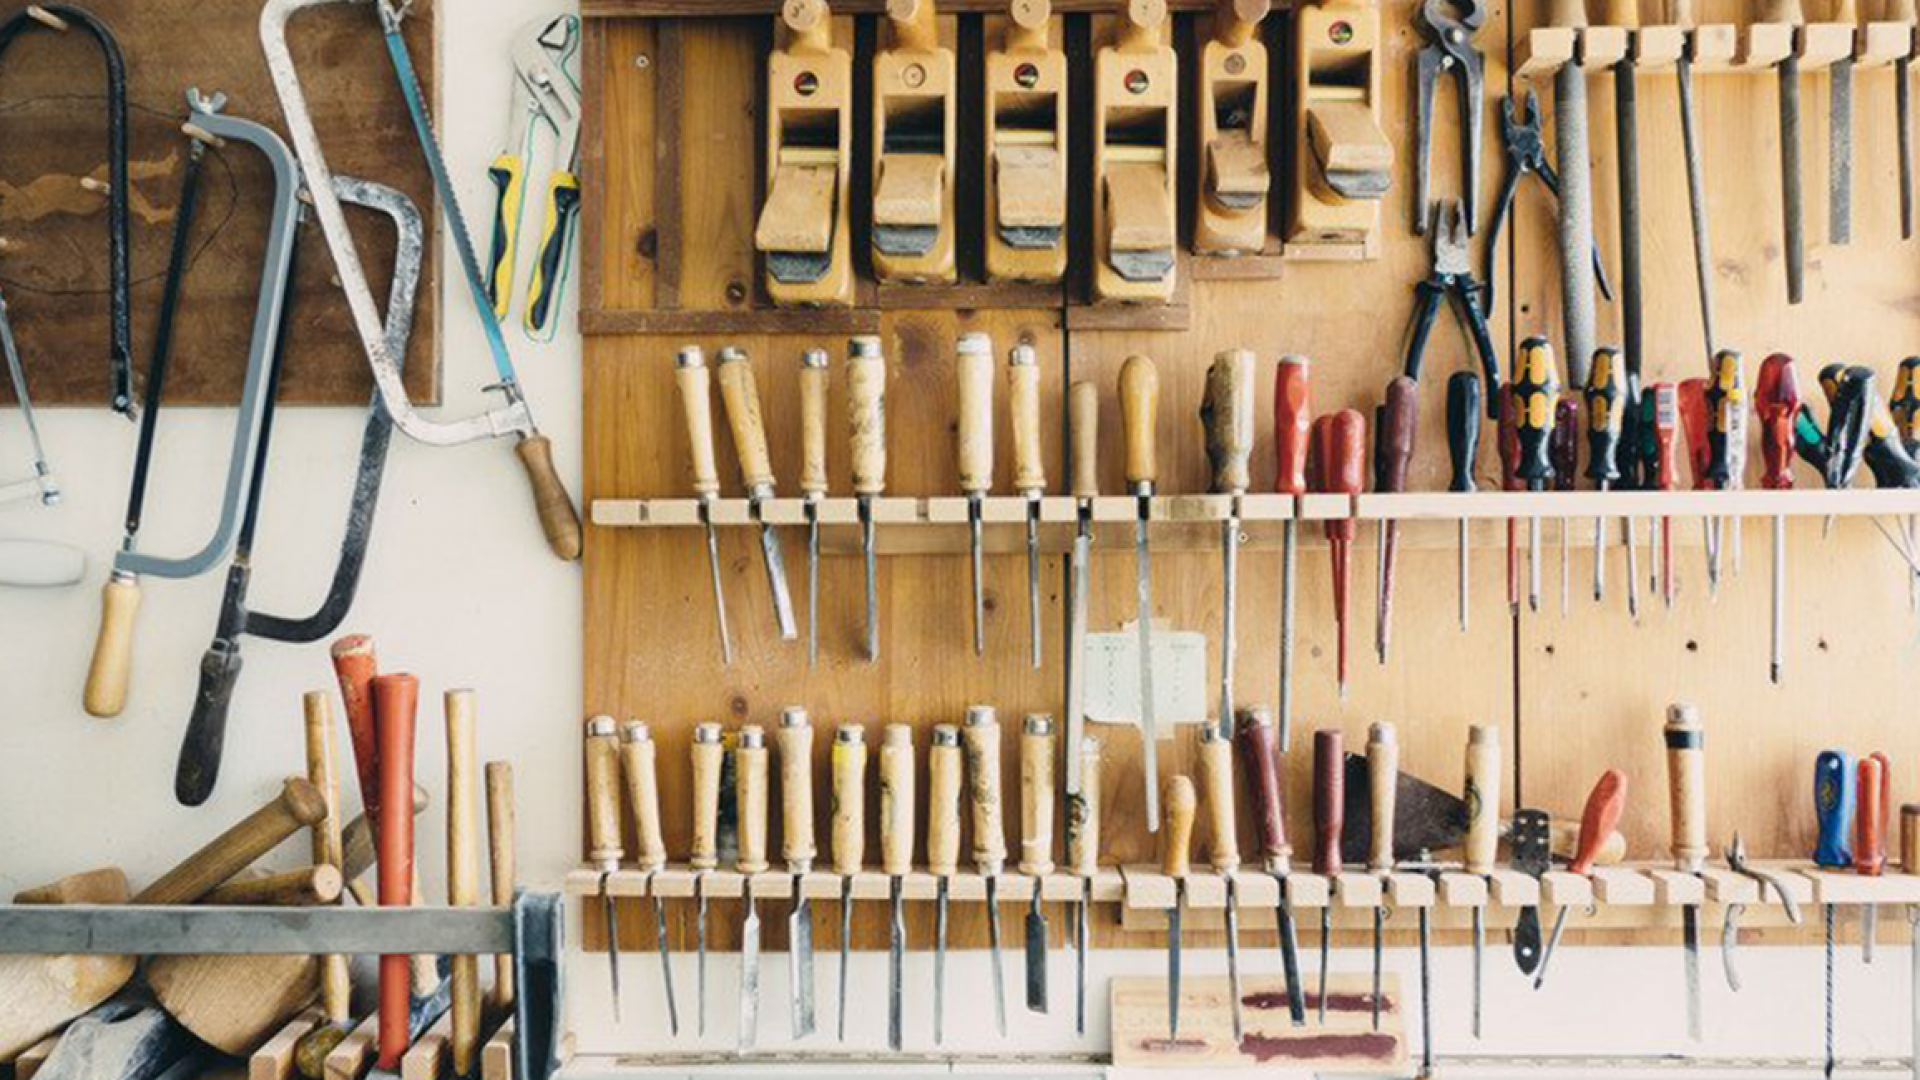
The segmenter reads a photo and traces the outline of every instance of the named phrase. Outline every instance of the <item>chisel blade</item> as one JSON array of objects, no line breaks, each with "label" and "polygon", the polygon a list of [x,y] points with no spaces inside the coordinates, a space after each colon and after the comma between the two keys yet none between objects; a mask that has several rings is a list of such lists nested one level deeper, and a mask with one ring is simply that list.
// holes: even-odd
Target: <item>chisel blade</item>
[{"label": "chisel blade", "polygon": [[677,1036],[679,1029],[677,1006],[673,982],[664,904],[656,893],[652,899],[657,944],[661,965],[665,997],[671,1034]]},{"label": "chisel blade", "polygon": [[609,974],[614,1016],[617,1022],[622,1021],[620,961],[618,938],[618,925],[615,900],[606,890],[606,883],[604,875],[601,886],[604,908],[604,918],[608,947]]},{"label": "chisel blade", "polygon": [[1297,931],[1285,877],[1279,876],[1280,903],[1275,907],[1283,975],[1285,979],[1290,1020],[1296,1028],[1306,1024],[1304,988],[1301,981],[1298,957]]},{"label": "chisel blade", "polygon": [[1317,1021],[1324,1026],[1326,1018],[1331,937],[1331,907],[1323,907],[1321,913],[1320,956],[1319,981],[1317,1000]]},{"label": "chisel blade", "polygon": [[1001,921],[997,898],[997,877],[989,874],[986,878],[986,888],[989,925],[991,982],[994,999],[994,1014],[997,1033],[1004,1037],[1006,1033],[1006,1017],[1004,975],[1001,940]]},{"label": "chisel blade", "polygon": [[1043,667],[1043,640],[1041,626],[1038,537],[1039,507],[1037,497],[1028,500],[1027,533],[1030,649],[1032,668],[1037,671]]},{"label": "chisel blade", "polygon": [[1701,988],[1700,983],[1698,909],[1696,905],[1683,906],[1683,939],[1684,971],[1688,1016],[1688,1031],[1690,1039],[1698,1042],[1702,1036]]},{"label": "chisel blade", "polygon": [[784,640],[795,640],[798,636],[797,623],[788,586],[778,534],[772,525],[762,522],[760,530],[762,551],[780,637]]},{"label": "chisel blade", "polygon": [[704,506],[702,514],[706,528],[706,536],[712,595],[715,607],[716,623],[722,651],[723,665],[731,665],[733,656],[721,574],[716,530]]},{"label": "chisel blade", "polygon": [[851,895],[853,879],[849,876],[843,876],[842,881],[840,912],[839,960],[837,1004],[837,1039],[843,1043],[846,1038],[847,1010],[849,970],[849,950],[852,922]]},{"label": "chisel blade", "polygon": [[1225,909],[1226,947],[1232,1028],[1236,1047],[1242,1041],[1244,1034],[1244,1023],[1240,972],[1239,965],[1237,884],[1230,875],[1227,880],[1227,904]]},{"label": "chisel blade", "polygon": [[984,623],[985,613],[984,603],[983,564],[982,506],[980,496],[974,495],[969,498],[969,522],[974,651],[976,656],[984,655],[985,639]]},{"label": "chisel blade", "polygon": [[1153,670],[1152,598],[1148,500],[1142,499],[1136,529],[1137,626],[1139,655],[1140,708],[1146,819],[1147,828],[1150,833],[1158,831],[1160,823],[1157,760],[1157,722]]},{"label": "chisel blade", "polygon": [[934,987],[934,1041],[936,1045],[942,1045],[944,1034],[944,995],[949,909],[949,885],[947,876],[938,877],[937,892],[935,934]]},{"label": "chisel blade", "polygon": [[791,1022],[794,1039],[800,1039],[811,1035],[817,1030],[814,982],[814,953],[811,902],[802,891],[801,880],[796,876],[794,890],[799,899],[794,905],[788,919],[789,941],[789,966],[791,1002]]},{"label": "chisel blade", "polygon": [[862,532],[862,546],[864,569],[866,629],[866,656],[869,662],[877,662],[879,658],[879,633],[877,591],[877,574],[874,548],[875,542],[875,527],[870,500],[863,497],[860,501],[859,514]]},{"label": "chisel blade", "polygon": [[1288,752],[1290,745],[1292,710],[1292,685],[1297,574],[1297,523],[1290,518],[1283,525],[1282,592],[1279,676],[1278,748],[1282,754]]},{"label": "chisel blade", "polygon": [[1476,906],[1472,909],[1471,924],[1471,956],[1472,978],[1471,1009],[1471,1029],[1473,1038],[1480,1039],[1482,1034],[1483,965],[1485,945],[1485,928],[1483,908]]},{"label": "chisel blade", "polygon": [[1167,962],[1169,1041],[1178,1040],[1181,988],[1181,953],[1182,919],[1184,908],[1184,882],[1176,882],[1176,904],[1167,910],[1168,927],[1167,932]]},{"label": "chisel blade", "polygon": [[704,872],[696,876],[695,882],[697,926],[696,933],[697,963],[696,968],[697,990],[697,1033],[704,1036],[706,1029],[707,1004],[707,927],[709,904],[704,888]]},{"label": "chisel blade", "polygon": [[1221,653],[1222,659],[1219,710],[1219,723],[1222,738],[1231,739],[1234,711],[1234,684],[1237,655],[1237,573],[1240,529],[1237,496],[1235,514],[1223,523],[1223,618]]},{"label": "chisel blade", "polygon": [[1026,1008],[1031,1012],[1046,1014],[1049,1010],[1047,961],[1049,928],[1041,902],[1039,890],[1036,886],[1024,924],[1026,992]]},{"label": "chisel blade", "polygon": [[818,642],[818,597],[820,542],[820,531],[817,503],[810,498],[807,503],[808,596],[809,620],[807,632],[808,663],[810,668],[817,664]]},{"label": "chisel blade", "polygon": [[[1082,896],[1075,909],[1076,1023],[1076,1034],[1084,1035],[1086,1030],[1086,965],[1089,930],[1088,912],[1091,902],[1091,881],[1084,883]],[[1920,948],[1916,948],[1916,966],[1920,968]]]},{"label": "chisel blade", "polygon": [[905,941],[902,883],[901,877],[895,876],[890,880],[891,910],[889,930],[888,1043],[890,1049],[897,1052],[903,1048],[903,972]]},{"label": "chisel blade", "polygon": [[741,1051],[753,1050],[757,1036],[759,996],[760,921],[754,901],[750,894],[746,900],[746,910],[741,929],[741,967],[738,1046]]}]

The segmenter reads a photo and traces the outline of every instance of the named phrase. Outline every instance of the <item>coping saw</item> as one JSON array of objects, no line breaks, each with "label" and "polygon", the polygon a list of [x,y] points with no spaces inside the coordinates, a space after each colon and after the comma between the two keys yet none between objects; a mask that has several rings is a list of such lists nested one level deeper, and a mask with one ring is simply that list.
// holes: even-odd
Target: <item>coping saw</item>
[{"label": "coping saw", "polygon": [[[551,443],[537,429],[499,326],[493,319],[484,277],[434,133],[401,30],[410,3],[391,0],[267,0],[261,11],[260,26],[263,49],[295,149],[308,181],[310,194],[380,396],[396,426],[409,437],[429,445],[446,446],[511,435],[517,439],[516,452],[529,477],[541,526],[551,550],[565,561],[580,557],[582,538],[578,515],[551,459]],[[493,358],[498,381],[490,387],[505,396],[505,406],[453,422],[430,421],[417,413],[407,396],[402,377],[403,356],[390,349],[367,277],[341,205],[286,38],[287,23],[294,13],[329,3],[376,4],[381,28],[474,303]]]},{"label": "coping saw", "polygon": [[[201,662],[199,687],[181,751],[176,776],[176,797],[185,805],[201,805],[211,793],[218,775],[230,704],[242,666],[240,639],[244,634],[292,643],[311,643],[335,632],[353,603],[378,502],[392,425],[377,395],[371,402],[362,440],[360,461],[340,554],[326,598],[314,614],[294,620],[251,610],[246,604],[252,569],[250,525],[257,515],[263,477],[256,475],[236,556],[230,567],[215,635]],[[410,334],[424,248],[424,227],[419,212],[407,195],[381,184],[335,176],[334,186],[343,201],[387,214],[397,233],[395,262],[387,308],[387,336],[391,348],[403,355]],[[291,302],[294,280],[291,267],[286,291]]]},{"label": "coping saw", "polygon": [[[300,214],[298,166],[284,142],[269,127],[223,114],[224,95],[205,96],[193,88],[187,94],[190,114],[186,127],[192,143],[146,388],[123,542],[102,597],[102,618],[85,687],[84,706],[95,717],[113,717],[123,709],[129,677],[134,619],[140,603],[140,574],[185,580],[208,571],[231,550],[238,527],[242,500],[253,484],[256,448],[270,403],[267,385],[275,366],[275,346],[284,309],[283,285],[291,270],[294,234]],[[252,146],[266,156],[274,176],[274,194],[269,203],[269,227],[247,365],[238,408],[220,513],[213,535],[199,550],[185,557],[163,557],[136,550],[171,342],[172,324],[184,273],[204,143],[229,139]]]}]

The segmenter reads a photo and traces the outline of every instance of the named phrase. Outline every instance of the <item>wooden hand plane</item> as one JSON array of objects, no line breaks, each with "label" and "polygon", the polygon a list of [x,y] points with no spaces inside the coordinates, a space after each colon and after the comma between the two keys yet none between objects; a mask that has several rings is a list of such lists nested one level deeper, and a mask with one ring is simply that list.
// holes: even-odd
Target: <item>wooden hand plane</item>
[{"label": "wooden hand plane", "polygon": [[990,281],[1057,283],[1066,269],[1068,68],[1058,19],[1052,18],[1050,0],[1012,0],[1008,17],[988,20],[988,40],[1001,42],[986,57],[983,145],[989,156],[985,173],[986,270]]},{"label": "wooden hand plane", "polygon": [[1268,50],[1258,36],[1260,24],[1270,10],[1270,0],[1220,0],[1213,18],[1212,38],[1203,45],[1200,59],[1198,116],[1202,162],[1196,201],[1194,248],[1201,254],[1233,255],[1258,253],[1267,245],[1270,185],[1268,126],[1269,92]]},{"label": "wooden hand plane", "polygon": [[1370,0],[1323,0],[1303,6],[1297,15],[1296,82],[1296,195],[1292,202],[1286,238],[1289,255],[1303,254],[1331,258],[1371,258],[1377,245],[1381,200],[1390,185],[1394,152],[1380,125],[1381,79],[1380,11]]},{"label": "wooden hand plane", "polygon": [[1167,301],[1173,294],[1176,266],[1176,226],[1175,211],[1178,92],[1177,60],[1166,34],[1167,6],[1165,0],[1130,0],[1112,41],[1099,49],[1096,57],[1094,156],[1094,294],[1100,300]]},{"label": "wooden hand plane", "polygon": [[851,157],[852,78],[849,52],[835,43],[832,18],[826,0],[786,0],[782,8],[783,40],[768,58],[767,147],[768,189],[755,234],[755,245],[765,258],[767,293],[777,305],[850,306],[853,296],[848,199]]},{"label": "wooden hand plane", "polygon": [[[874,63],[874,195],[871,245],[875,275],[884,281],[916,283],[952,283],[956,278],[954,230],[956,68],[953,49],[942,44],[942,23],[933,0],[888,0],[887,11],[891,44],[877,51]],[[946,20],[946,32],[951,35],[952,20]]]}]

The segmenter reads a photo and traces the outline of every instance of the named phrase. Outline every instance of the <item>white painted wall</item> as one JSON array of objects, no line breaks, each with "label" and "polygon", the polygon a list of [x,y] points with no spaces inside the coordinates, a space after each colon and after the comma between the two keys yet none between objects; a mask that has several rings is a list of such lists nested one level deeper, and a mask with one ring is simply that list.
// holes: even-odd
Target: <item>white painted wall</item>
[{"label": "white painted wall", "polygon": [[[220,787],[206,809],[182,810],[172,798],[173,762],[219,602],[220,575],[189,582],[148,581],[130,706],[119,720],[91,720],[79,707],[100,585],[119,537],[134,429],[100,409],[43,411],[43,431],[69,497],[58,510],[13,505],[0,514],[0,536],[57,539],[86,548],[94,562],[87,584],[74,590],[0,592],[0,893],[98,865],[118,865],[143,884],[302,771],[299,693],[333,685],[325,650],[250,641]],[[436,451],[397,438],[360,602],[346,628],[375,634],[387,668],[417,671],[424,682],[419,772],[437,792],[444,772],[438,692],[463,685],[480,692],[480,756],[512,760],[518,776],[522,876],[554,886],[579,852],[580,605],[577,569],[552,560],[538,535],[519,468],[505,443]],[[1467,952],[1442,949],[1433,981],[1442,1054],[1665,1054],[1686,1051],[1680,957],[1675,949],[1573,949],[1558,956],[1549,988],[1536,995],[1496,941],[1488,954],[1487,1040],[1467,1038]],[[295,409],[279,416],[252,597],[270,610],[290,611],[316,603],[331,571],[363,422],[357,411]],[[512,0],[446,0],[440,129],[471,215],[491,196],[483,173],[505,129],[507,41],[534,6]],[[722,1051],[735,1045],[737,964],[712,957],[708,1037],[695,1037],[693,957],[675,959],[683,1035],[667,1038],[656,957],[625,957],[626,1023],[615,1026],[607,999],[604,956],[577,957],[569,969],[572,1011],[582,1053]],[[1709,1055],[1812,1057],[1821,1052],[1820,950],[1747,950],[1745,994],[1731,995],[1722,982],[1713,925],[1703,963]],[[167,415],[142,545],[160,552],[196,547],[209,528],[232,418],[229,410],[176,410]],[[1032,1018],[1011,1001],[1009,1041],[993,1036],[984,954],[956,955],[949,969],[949,1049],[992,1053],[1100,1050],[1105,1039],[1072,1037],[1071,953],[1053,957],[1054,1016]],[[1840,965],[1840,1048],[1847,1057],[1909,1053],[1907,952],[1889,948],[1871,969],[1846,947]],[[567,478],[578,493],[580,350],[569,307],[566,333],[548,347],[514,342],[523,380]],[[484,342],[459,283],[448,275],[443,336],[450,416],[475,409],[487,370]],[[884,953],[855,956],[852,1046],[873,1052],[885,1047]],[[907,981],[909,1048],[930,1050],[931,943],[915,942]],[[762,1049],[786,1047],[785,957],[763,958]],[[1105,1027],[1104,978],[1119,972],[1158,973],[1164,955],[1146,951],[1094,956],[1092,1032]],[[430,893],[439,891],[443,857],[437,825],[422,830],[421,858]],[[820,956],[821,1049],[831,1043],[835,964]],[[19,424],[0,415],[0,461],[22,460]],[[1266,975],[1278,967],[1271,949],[1247,950],[1246,970]],[[1219,954],[1191,951],[1189,973],[1219,973]],[[1338,970],[1365,971],[1363,951],[1336,954]],[[1390,957],[1405,980],[1416,976],[1410,949]],[[1008,976],[1017,993],[1021,960],[1011,953]],[[1008,910],[1009,943],[1017,940],[1018,913]]]}]

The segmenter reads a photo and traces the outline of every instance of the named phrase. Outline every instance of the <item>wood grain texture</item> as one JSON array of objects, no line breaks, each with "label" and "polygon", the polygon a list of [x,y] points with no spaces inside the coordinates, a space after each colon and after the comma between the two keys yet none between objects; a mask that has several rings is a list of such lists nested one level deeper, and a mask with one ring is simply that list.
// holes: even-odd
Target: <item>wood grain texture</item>
[{"label": "wood grain texture", "polygon": [[[5,138],[13,150],[0,174],[0,234],[24,247],[0,262],[0,273],[35,405],[97,406],[107,401],[106,199],[78,190],[79,177],[104,177],[104,95],[98,51],[86,36],[30,30],[8,50],[0,97]],[[133,344],[135,366],[143,373],[150,353],[185,161],[185,87],[226,94],[228,113],[281,129],[281,111],[261,52],[256,5],[209,5],[182,0],[99,0],[88,5],[118,36],[128,72]],[[191,267],[183,289],[167,386],[168,403],[229,406],[239,400],[268,221],[265,206],[272,179],[265,159],[248,147],[212,149],[203,176]],[[395,186],[431,214],[432,190],[374,14],[359,5],[340,5],[301,15],[289,38],[333,171]],[[290,337],[279,397],[286,404],[364,407],[373,388],[370,373],[318,229],[302,228]],[[437,402],[438,245],[428,245],[405,372],[409,395],[417,403]],[[384,296],[396,238],[377,215],[351,214],[377,296]],[[433,101],[436,65],[433,3],[415,3],[405,31],[412,58]]]}]

